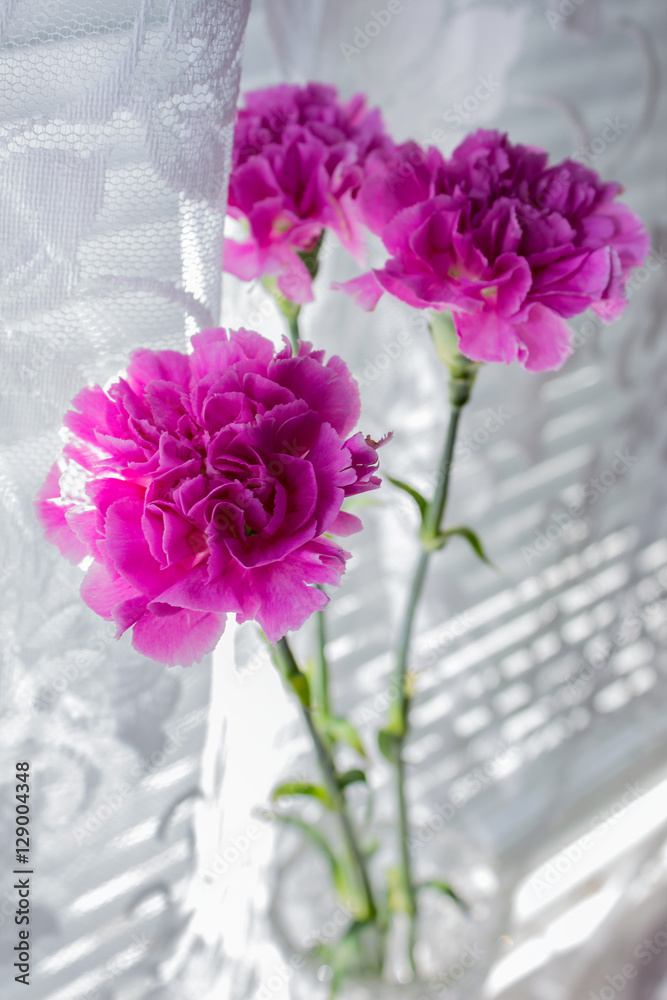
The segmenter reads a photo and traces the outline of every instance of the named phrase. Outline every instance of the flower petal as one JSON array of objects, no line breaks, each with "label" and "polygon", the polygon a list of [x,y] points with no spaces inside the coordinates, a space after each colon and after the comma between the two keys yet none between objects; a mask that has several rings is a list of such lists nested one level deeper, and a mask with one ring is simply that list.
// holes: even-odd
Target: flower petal
[{"label": "flower petal", "polygon": [[134,625],[132,644],[139,652],[169,666],[179,665],[185,667],[192,665],[214,650],[224,630],[226,615],[171,608],[163,604],[159,610],[153,605],[154,610],[145,612]]}]

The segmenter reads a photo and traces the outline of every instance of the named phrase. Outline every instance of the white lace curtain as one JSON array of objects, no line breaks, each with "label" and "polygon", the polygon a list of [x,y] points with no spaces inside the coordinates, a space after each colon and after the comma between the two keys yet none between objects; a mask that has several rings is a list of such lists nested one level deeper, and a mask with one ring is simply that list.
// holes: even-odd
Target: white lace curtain
[{"label": "white lace curtain", "polygon": [[193,928],[188,891],[194,872],[192,800],[202,784],[202,755],[210,681],[210,662],[189,673],[165,670],[113,639],[112,628],[85,608],[78,594],[81,574],[45,542],[33,512],[33,498],[62,445],[58,433],[69,401],[85,382],[105,383],[125,367],[129,352],[138,347],[183,349],[188,333],[218,322],[223,221],[242,41],[250,0],[2,0],[0,7],[0,571],[0,877],[2,908],[0,971],[3,998],[22,997],[25,986],[14,981],[12,897],[14,857],[14,761],[30,760],[32,776],[32,995],[36,999],[203,996],[220,969],[216,935],[205,941]]}]

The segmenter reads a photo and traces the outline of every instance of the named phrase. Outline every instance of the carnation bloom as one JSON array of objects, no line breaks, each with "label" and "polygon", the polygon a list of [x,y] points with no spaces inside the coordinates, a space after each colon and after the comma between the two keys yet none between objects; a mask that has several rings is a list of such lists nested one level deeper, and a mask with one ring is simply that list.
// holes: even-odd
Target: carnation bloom
[{"label": "carnation bloom", "polygon": [[246,242],[225,241],[224,269],[246,281],[269,274],[276,276],[279,289],[290,300],[298,304],[312,300],[311,276],[299,253],[312,251],[326,227],[333,229],[347,249],[358,258],[363,248],[363,231],[354,201],[360,185],[371,165],[395,148],[387,136],[378,110],[367,110],[363,96],[357,95],[345,104],[338,99],[335,87],[311,82],[305,86],[282,85],[245,94],[245,107],[237,111],[228,204],[229,215],[247,222],[250,232]]},{"label": "carnation bloom", "polygon": [[81,390],[64,421],[72,436],[64,454],[70,465],[61,473],[55,465],[38,497],[37,508],[48,537],[73,561],[93,557],[82,585],[82,598],[98,614],[117,623],[119,635],[132,627],[134,647],[163,663],[189,665],[213,649],[223,630],[226,612],[235,612],[238,620],[257,619],[271,643],[299,626],[329,599],[315,584],[339,584],[348,554],[325,533],[346,535],[362,527],[357,517],[340,509],[345,497],[378,487],[376,443],[352,432],[360,410],[358,387],[342,360],[301,343],[296,357],[288,346],[275,356],[272,343],[255,332],[213,329],[192,337],[193,354],[143,350],[132,355],[126,378],[119,378],[106,392],[98,386]]},{"label": "carnation bloom", "polygon": [[433,147],[424,153],[412,142],[396,150],[393,160],[367,178],[357,199],[368,227],[380,235],[390,255],[384,267],[339,286],[367,308],[373,308],[385,290],[414,307],[452,311],[461,353],[478,362],[519,360],[527,369],[540,371],[559,367],[570,352],[570,329],[565,321],[590,307],[607,321],[617,317],[626,305],[624,283],[631,269],[642,262],[649,248],[648,234],[636,215],[613,199],[623,190],[617,183],[603,183],[593,171],[570,159],[549,168],[545,151],[510,143],[506,135],[482,130],[466,138],[447,161]]}]

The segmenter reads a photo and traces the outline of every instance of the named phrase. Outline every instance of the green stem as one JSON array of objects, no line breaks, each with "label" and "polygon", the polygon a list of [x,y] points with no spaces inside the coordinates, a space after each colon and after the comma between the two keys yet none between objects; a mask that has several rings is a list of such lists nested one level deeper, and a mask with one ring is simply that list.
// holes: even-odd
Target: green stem
[{"label": "green stem", "polygon": [[[275,298],[281,311],[285,317],[288,325],[290,339],[294,353],[297,354],[300,337],[298,321],[301,306],[287,298],[279,292],[276,284],[272,282],[267,286]],[[324,236],[324,228],[317,241],[309,251],[299,251],[298,255],[306,267],[313,281],[316,277],[319,267],[319,254]]]},{"label": "green stem", "polygon": [[448,496],[450,476],[461,411],[469,398],[476,371],[472,366],[468,372],[452,374],[449,385],[451,409],[448,427],[437,475],[435,494],[425,513],[421,535],[422,549],[414,574],[399,636],[393,688],[399,693],[390,726],[397,739],[395,758],[395,783],[398,808],[400,868],[403,894],[410,919],[409,958],[413,974],[415,973],[414,956],[414,921],[416,914],[416,895],[412,875],[410,854],[408,849],[409,827],[405,789],[405,768],[403,752],[409,729],[409,710],[411,694],[408,683],[408,664],[414,620],[421,596],[431,556],[437,545]]},{"label": "green stem", "polygon": [[427,510],[424,523],[424,531],[426,538],[436,538],[439,534],[447,500],[451,470],[453,462],[453,453],[456,441],[461,412],[464,404],[460,403],[452,405],[443,453],[438,471],[435,494]]},{"label": "green stem", "polygon": [[296,306],[291,314],[286,316],[288,324],[289,334],[294,354],[297,355],[300,338],[298,319],[300,311],[300,306]]},{"label": "green stem", "polygon": [[328,666],[326,654],[326,627],[324,611],[317,611],[315,616],[317,635],[317,654],[313,672],[315,703],[323,717],[328,717],[330,713],[330,705],[328,671]]},{"label": "green stem", "polygon": [[[328,670],[325,649],[326,636],[325,631],[325,619],[323,610],[316,613],[316,621],[318,648],[317,657],[313,674],[315,704],[323,716],[328,716],[330,711],[330,703],[328,685]],[[294,354],[297,355],[300,338],[299,321],[301,306],[284,299],[281,306],[288,325],[290,339]],[[311,252],[305,252],[298,254],[304,262],[314,280],[318,270],[318,257],[324,234],[324,230]]]},{"label": "green stem", "polygon": [[[357,836],[349,814],[344,793],[341,788],[333,756],[330,748],[323,739],[315,724],[307,699],[299,696],[304,719],[314,745],[321,772],[334,809],[339,818],[344,839],[355,866],[364,901],[365,913],[362,919],[371,920],[376,917],[377,911],[364,857],[358,842]],[[281,671],[287,679],[294,678],[296,673],[303,675],[298,668],[292,652],[286,638],[282,638],[273,647]]]}]

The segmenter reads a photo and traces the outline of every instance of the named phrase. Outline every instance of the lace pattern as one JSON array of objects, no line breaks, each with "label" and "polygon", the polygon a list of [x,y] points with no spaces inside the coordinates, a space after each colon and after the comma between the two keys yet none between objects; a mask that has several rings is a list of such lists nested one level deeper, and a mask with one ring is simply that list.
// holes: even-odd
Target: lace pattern
[{"label": "lace pattern", "polygon": [[[232,129],[248,0],[109,0],[7,0],[0,15],[0,227],[3,239],[0,254],[0,573],[2,581],[0,671],[0,854],[3,904],[12,898],[14,761],[31,761],[32,840],[30,858],[34,869],[32,989],[39,1000],[110,996],[183,997],[183,982],[200,997],[219,972],[219,941],[191,934],[192,911],[189,889],[195,876],[193,804],[201,798],[211,663],[192,671],[167,670],[142,657],[83,605],[78,592],[82,574],[46,543],[33,511],[33,498],[61,446],[59,431],[68,402],[84,383],[108,381],[125,367],[129,352],[138,347],[183,349],[188,333],[218,321],[222,235]],[[0,969],[6,998],[22,995],[11,968],[11,947],[2,947]]]}]

